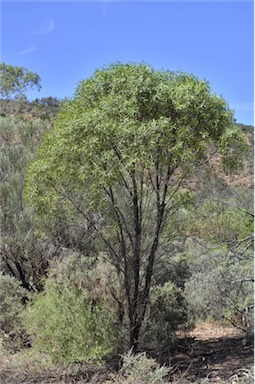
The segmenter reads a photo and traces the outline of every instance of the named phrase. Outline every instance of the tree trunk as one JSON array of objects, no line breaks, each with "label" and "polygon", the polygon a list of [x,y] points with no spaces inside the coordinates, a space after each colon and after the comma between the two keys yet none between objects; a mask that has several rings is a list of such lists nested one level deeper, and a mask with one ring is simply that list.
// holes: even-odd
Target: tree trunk
[{"label": "tree trunk", "polygon": [[137,319],[135,319],[134,324],[131,325],[130,330],[130,338],[129,345],[131,349],[132,347],[132,351],[135,355],[136,354],[138,350],[138,346],[139,336],[141,326],[138,322]]}]

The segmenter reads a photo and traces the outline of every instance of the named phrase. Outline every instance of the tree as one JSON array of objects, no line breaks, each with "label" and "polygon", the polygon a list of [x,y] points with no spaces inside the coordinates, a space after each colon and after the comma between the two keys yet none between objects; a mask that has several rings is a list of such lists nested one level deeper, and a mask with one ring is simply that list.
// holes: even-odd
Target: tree
[{"label": "tree", "polygon": [[11,100],[16,100],[25,101],[27,92],[31,89],[36,88],[40,91],[40,78],[38,74],[31,71],[26,68],[22,67],[14,66],[4,63],[0,63],[0,89],[1,111],[2,113],[6,112],[8,105]]},{"label": "tree", "polygon": [[31,102],[27,105],[28,109],[37,116],[39,116],[44,119],[48,119],[55,118],[59,109],[61,102],[60,100],[54,97],[46,97],[39,99],[37,98]]},{"label": "tree", "polygon": [[242,164],[242,156],[245,146],[245,140],[239,129],[234,125],[232,113],[223,99],[212,93],[208,83],[188,74],[165,71],[156,71],[144,64],[122,64],[118,63],[96,71],[92,77],[80,83],[73,99],[64,102],[55,124],[55,128],[45,137],[39,149],[38,158],[29,168],[26,185],[26,195],[28,200],[33,203],[37,213],[48,220],[58,216],[65,216],[69,210],[75,212],[83,217],[85,223],[93,228],[101,240],[105,258],[116,267],[121,282],[125,293],[129,335],[129,345],[137,352],[140,333],[150,298],[150,289],[153,284],[154,268],[163,235],[168,236],[166,229],[172,217],[190,198],[188,190],[182,188],[183,181],[192,173],[194,167],[207,161],[212,154],[219,150],[223,167],[228,172]]}]

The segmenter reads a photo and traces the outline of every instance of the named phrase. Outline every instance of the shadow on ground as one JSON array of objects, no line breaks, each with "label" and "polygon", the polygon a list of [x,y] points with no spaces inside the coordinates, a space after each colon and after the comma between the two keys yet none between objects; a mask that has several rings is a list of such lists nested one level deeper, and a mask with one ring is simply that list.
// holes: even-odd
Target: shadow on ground
[{"label": "shadow on ground", "polygon": [[236,336],[215,338],[211,338],[207,340],[200,340],[193,337],[180,340],[180,344],[171,363],[173,368],[172,372],[172,376],[182,376],[191,381],[197,380],[199,378],[210,378],[214,377],[215,381],[220,380],[228,380],[231,376],[235,375],[239,376],[243,374],[245,377],[245,372],[249,372],[253,369],[254,361],[254,342],[253,338],[245,339],[243,335]]}]

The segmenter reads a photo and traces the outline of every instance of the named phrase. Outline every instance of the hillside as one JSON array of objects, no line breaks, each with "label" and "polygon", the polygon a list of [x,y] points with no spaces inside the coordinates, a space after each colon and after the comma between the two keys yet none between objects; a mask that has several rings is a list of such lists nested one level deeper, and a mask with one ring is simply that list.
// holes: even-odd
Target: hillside
[{"label": "hillside", "polygon": [[55,120],[59,107],[62,101],[54,97],[43,97],[45,98],[38,99],[38,98],[32,101],[7,100],[0,100],[0,116],[19,116],[26,120],[30,120],[34,118],[48,119]]}]

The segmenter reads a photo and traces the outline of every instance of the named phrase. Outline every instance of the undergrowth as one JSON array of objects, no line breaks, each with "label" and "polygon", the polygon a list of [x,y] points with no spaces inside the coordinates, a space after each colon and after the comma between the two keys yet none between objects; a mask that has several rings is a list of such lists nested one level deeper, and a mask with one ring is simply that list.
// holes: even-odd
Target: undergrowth
[{"label": "undergrowth", "polygon": [[254,381],[254,375],[251,369],[242,368],[235,371],[230,377],[222,379],[217,371],[211,371],[206,377],[193,380],[189,377],[189,370],[177,375],[174,371],[174,367],[159,366],[157,362],[153,359],[148,357],[145,352],[135,355],[130,351],[122,356],[122,366],[118,372],[110,372],[109,367],[98,365],[91,363],[76,363],[69,365],[62,364],[54,365],[47,355],[35,353],[28,351],[7,355],[1,347],[0,352],[0,384],[73,384],[83,384],[87,383],[92,384],[164,384],[168,383],[177,384],[210,384],[214,383],[221,384],[252,384]]}]

